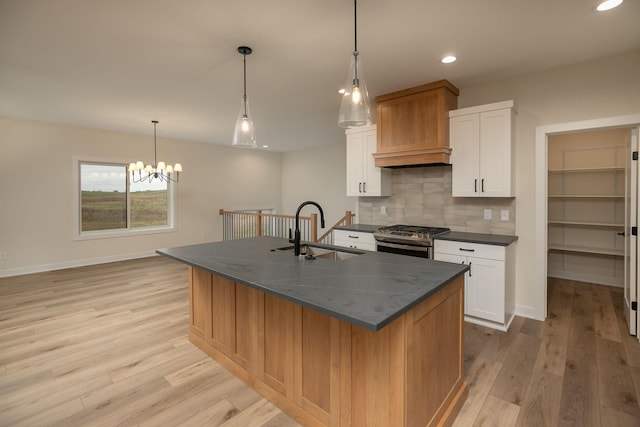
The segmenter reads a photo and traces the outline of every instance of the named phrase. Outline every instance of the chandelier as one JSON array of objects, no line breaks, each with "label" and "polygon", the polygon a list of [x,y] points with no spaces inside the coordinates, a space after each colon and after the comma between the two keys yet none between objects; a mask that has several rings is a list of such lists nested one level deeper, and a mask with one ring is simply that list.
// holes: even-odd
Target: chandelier
[{"label": "chandelier", "polygon": [[164,161],[157,162],[157,155],[156,126],[159,122],[156,120],[152,120],[154,128],[154,166],[147,164],[146,167],[142,161],[138,161],[135,163],[130,163],[128,169],[133,183],[148,182],[152,182],[155,178],[162,182],[179,182],[179,172],[182,172],[182,166],[179,162],[174,165],[166,165]]}]

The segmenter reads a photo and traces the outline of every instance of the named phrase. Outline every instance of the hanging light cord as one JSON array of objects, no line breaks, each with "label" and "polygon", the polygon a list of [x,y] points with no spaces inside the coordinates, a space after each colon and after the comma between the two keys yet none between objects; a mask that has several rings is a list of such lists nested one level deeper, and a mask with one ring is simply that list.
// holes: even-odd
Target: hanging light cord
[{"label": "hanging light cord", "polygon": [[157,167],[158,164],[157,159],[157,147],[156,130],[156,126],[158,122],[157,120],[153,120],[154,128],[154,168]]},{"label": "hanging light cord", "polygon": [[244,92],[243,96],[244,104],[244,116],[248,115],[247,114],[247,105],[246,86],[246,53],[243,53],[243,59],[244,79]]},{"label": "hanging light cord", "polygon": [[358,85],[358,62],[357,58],[359,53],[357,47],[357,0],[354,0],[354,60],[354,83]]}]

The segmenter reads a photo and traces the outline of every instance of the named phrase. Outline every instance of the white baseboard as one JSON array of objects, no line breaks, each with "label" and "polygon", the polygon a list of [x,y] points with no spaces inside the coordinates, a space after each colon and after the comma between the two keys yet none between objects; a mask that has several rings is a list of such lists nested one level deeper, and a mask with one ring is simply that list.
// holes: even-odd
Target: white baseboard
[{"label": "white baseboard", "polygon": [[528,306],[516,305],[515,308],[515,314],[518,316],[533,319],[535,319],[535,308],[533,307]]},{"label": "white baseboard", "polygon": [[115,255],[106,257],[94,258],[70,261],[58,263],[26,267],[2,270],[0,270],[0,278],[36,273],[46,272],[51,271],[70,268],[87,266],[127,260],[148,257],[156,255],[155,250],[141,252]]}]

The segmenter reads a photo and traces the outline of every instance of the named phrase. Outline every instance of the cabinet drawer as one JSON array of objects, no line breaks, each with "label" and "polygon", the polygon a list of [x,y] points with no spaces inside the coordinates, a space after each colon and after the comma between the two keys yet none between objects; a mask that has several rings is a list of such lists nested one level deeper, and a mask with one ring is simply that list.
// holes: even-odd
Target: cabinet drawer
[{"label": "cabinet drawer", "polygon": [[503,246],[493,245],[489,245],[456,241],[440,240],[436,239],[434,243],[434,254],[444,254],[461,255],[470,257],[490,259],[505,261],[505,249]]},{"label": "cabinet drawer", "polygon": [[348,247],[366,250],[375,251],[376,249],[376,243],[372,233],[343,230],[334,230],[334,244],[338,246]]}]

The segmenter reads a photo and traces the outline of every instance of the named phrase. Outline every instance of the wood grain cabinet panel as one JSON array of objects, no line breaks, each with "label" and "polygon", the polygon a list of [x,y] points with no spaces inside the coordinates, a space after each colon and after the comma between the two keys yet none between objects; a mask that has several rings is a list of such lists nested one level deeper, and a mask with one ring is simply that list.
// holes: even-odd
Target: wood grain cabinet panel
[{"label": "wood grain cabinet panel", "polygon": [[281,394],[293,399],[293,376],[294,370],[293,347],[294,319],[294,304],[280,298],[265,294],[264,299],[264,382]]},{"label": "wood grain cabinet panel", "polygon": [[376,167],[387,167],[404,166],[437,163],[448,163],[451,150],[449,146],[449,128],[448,111],[457,108],[458,89],[445,79],[427,84],[376,97],[377,133],[377,152],[373,155]]},{"label": "wood grain cabinet panel", "polygon": [[264,323],[261,319],[264,315],[264,293],[245,286],[235,285],[235,361],[256,376],[261,371],[264,357],[261,353],[263,346],[264,338],[263,340]]},{"label": "wood grain cabinet panel", "polygon": [[190,289],[190,331],[203,339],[210,334],[211,326],[210,304],[211,282],[211,275],[201,270],[189,267]]},{"label": "wood grain cabinet panel", "polygon": [[210,300],[212,325],[211,332],[209,339],[212,345],[229,357],[234,357],[236,346],[235,340],[236,336],[235,311],[235,282],[216,275],[210,275],[211,291],[211,295]]},{"label": "wood grain cabinet panel", "polygon": [[193,269],[190,282],[191,314],[190,340],[238,377],[303,425],[344,427],[353,426],[426,426],[451,424],[466,397],[467,387],[462,378],[462,344],[463,276],[457,278],[377,332],[371,331],[217,276]]}]

